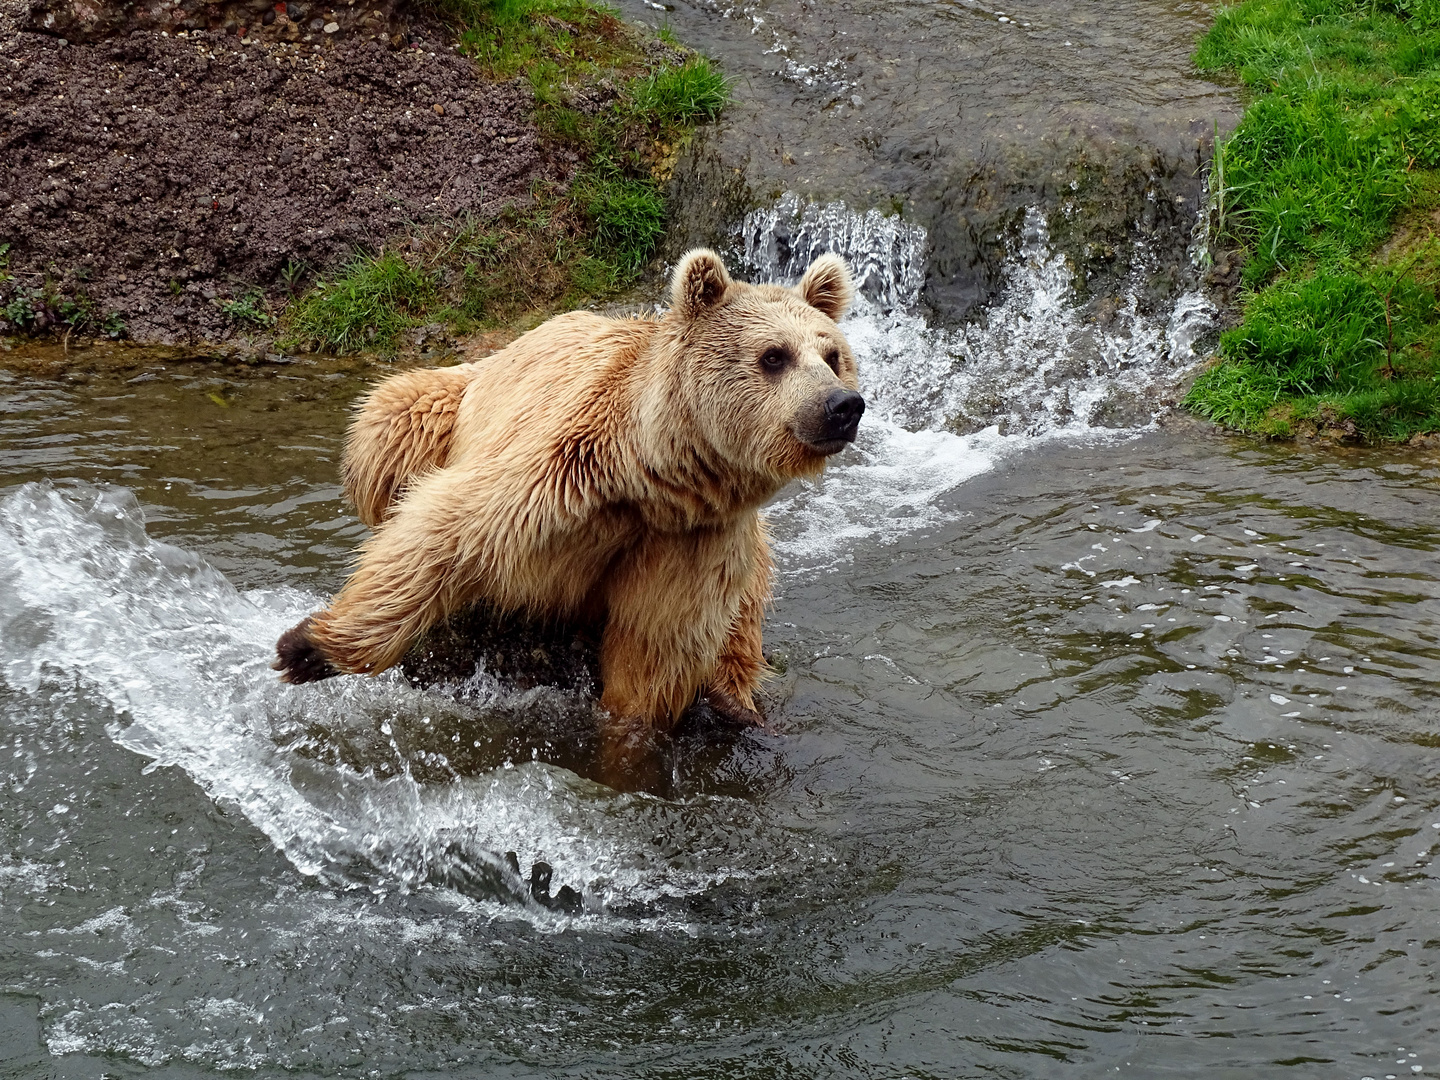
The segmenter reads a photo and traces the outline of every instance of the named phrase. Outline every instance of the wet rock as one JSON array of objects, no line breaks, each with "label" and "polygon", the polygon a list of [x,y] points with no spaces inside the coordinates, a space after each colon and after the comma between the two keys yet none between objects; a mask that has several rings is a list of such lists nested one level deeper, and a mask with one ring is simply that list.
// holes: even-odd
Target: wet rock
[{"label": "wet rock", "polygon": [[449,335],[446,327],[439,323],[429,323],[411,332],[409,341],[418,349],[428,349],[447,348],[454,345],[453,339]]},{"label": "wet rock", "polygon": [[1154,403],[1146,396],[1137,392],[1115,389],[1092,409],[1089,419],[1090,426],[1117,429],[1123,429],[1142,426],[1150,421],[1155,411]]}]

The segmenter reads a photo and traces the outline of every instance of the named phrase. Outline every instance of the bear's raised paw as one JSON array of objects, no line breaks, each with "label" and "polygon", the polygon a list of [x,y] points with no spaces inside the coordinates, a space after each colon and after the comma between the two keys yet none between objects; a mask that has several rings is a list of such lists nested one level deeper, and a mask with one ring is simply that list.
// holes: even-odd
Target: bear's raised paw
[{"label": "bear's raised paw", "polygon": [[276,645],[277,660],[270,667],[281,672],[282,681],[293,684],[299,684],[323,680],[340,674],[309,635],[311,619],[307,617],[301,623],[282,634]]}]

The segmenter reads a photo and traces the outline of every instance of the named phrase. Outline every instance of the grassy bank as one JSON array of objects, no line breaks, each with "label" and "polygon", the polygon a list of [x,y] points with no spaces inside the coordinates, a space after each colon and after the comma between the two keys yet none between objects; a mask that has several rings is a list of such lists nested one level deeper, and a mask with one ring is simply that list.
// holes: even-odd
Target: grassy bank
[{"label": "grassy bank", "polygon": [[359,349],[392,350],[406,329],[437,322],[456,334],[506,324],[614,292],[635,278],[647,264],[666,229],[662,186],[679,148],[696,124],[716,118],[728,99],[728,83],[709,61],[663,37],[649,43],[605,6],[585,0],[442,0],[439,13],[455,32],[460,47],[492,79],[526,78],[533,94],[536,124],[558,154],[573,154],[581,164],[569,184],[536,184],[530,199],[493,217],[423,224],[381,251],[359,253],[289,305],[280,322],[282,345],[345,352]]},{"label": "grassy bank", "polygon": [[1397,440],[1440,428],[1440,171],[1440,0],[1250,0],[1222,11],[1196,53],[1200,68],[1238,75],[1250,100],[1242,123],[1217,152],[1212,187],[1215,240],[1242,259],[1242,322],[1221,337],[1219,362],[1199,377],[1185,402],[1195,412],[1233,428],[1281,438],[1324,431],[1371,440]]}]

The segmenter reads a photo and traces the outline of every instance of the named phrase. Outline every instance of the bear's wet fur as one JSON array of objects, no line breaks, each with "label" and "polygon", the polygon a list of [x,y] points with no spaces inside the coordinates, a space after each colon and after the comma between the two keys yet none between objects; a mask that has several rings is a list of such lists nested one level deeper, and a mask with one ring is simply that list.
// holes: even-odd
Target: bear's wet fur
[{"label": "bear's wet fur", "polygon": [[348,435],[342,472],[347,495],[375,534],[363,547],[357,568],[330,606],[281,637],[276,666],[288,682],[306,682],[337,672],[375,674],[399,663],[423,636],[477,605],[505,619],[597,628],[601,704],[610,717],[604,740],[616,765],[658,732],[669,731],[697,698],[736,723],[759,723],[754,694],[767,669],[760,645],[773,570],[759,507],[792,479],[815,475],[854,439],[863,408],[853,354],[836,324],[854,296],[849,273],[836,255],[817,258],[795,288],[735,282],[715,253],[699,249],[682,259],[671,281],[671,310],[657,319],[611,319],[580,311],[554,318],[489,358],[452,368],[405,372],[381,383],[363,400]]}]

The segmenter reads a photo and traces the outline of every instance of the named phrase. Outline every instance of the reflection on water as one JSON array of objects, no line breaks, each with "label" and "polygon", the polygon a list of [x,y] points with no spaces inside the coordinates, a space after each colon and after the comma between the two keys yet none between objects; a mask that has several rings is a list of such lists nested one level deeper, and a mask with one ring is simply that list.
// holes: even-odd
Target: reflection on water
[{"label": "reflection on water", "polygon": [[[7,375],[0,431],[0,810],[0,1023],[21,1066],[130,1076],[167,1061],[187,1075],[242,1069],[388,1076],[422,1068],[459,1076],[1053,1075],[1057,1064],[1106,1071],[1377,1076],[1440,1070],[1440,1012],[1433,1008],[1440,837],[1435,461],[1394,452],[1275,449],[1182,432],[963,443],[978,467],[927,494],[909,529],[827,531],[828,504],[810,497],[777,504],[783,576],[767,642],[781,660],[772,731],[677,749],[673,797],[613,794],[546,757],[565,709],[493,716],[504,689],[480,679],[465,694],[416,691],[393,679],[281,688],[264,665],[273,636],[336,584],[358,532],[336,499],[334,454],[354,376],[255,378],[204,368],[77,383]],[[349,768],[312,733],[428,726],[440,737],[398,743],[393,774]],[[509,850],[584,889],[586,912],[571,920],[532,905],[496,853]],[[865,500],[892,514],[856,450],[824,488],[863,520]],[[462,730],[487,747],[454,746],[454,779],[439,757]]]}]

